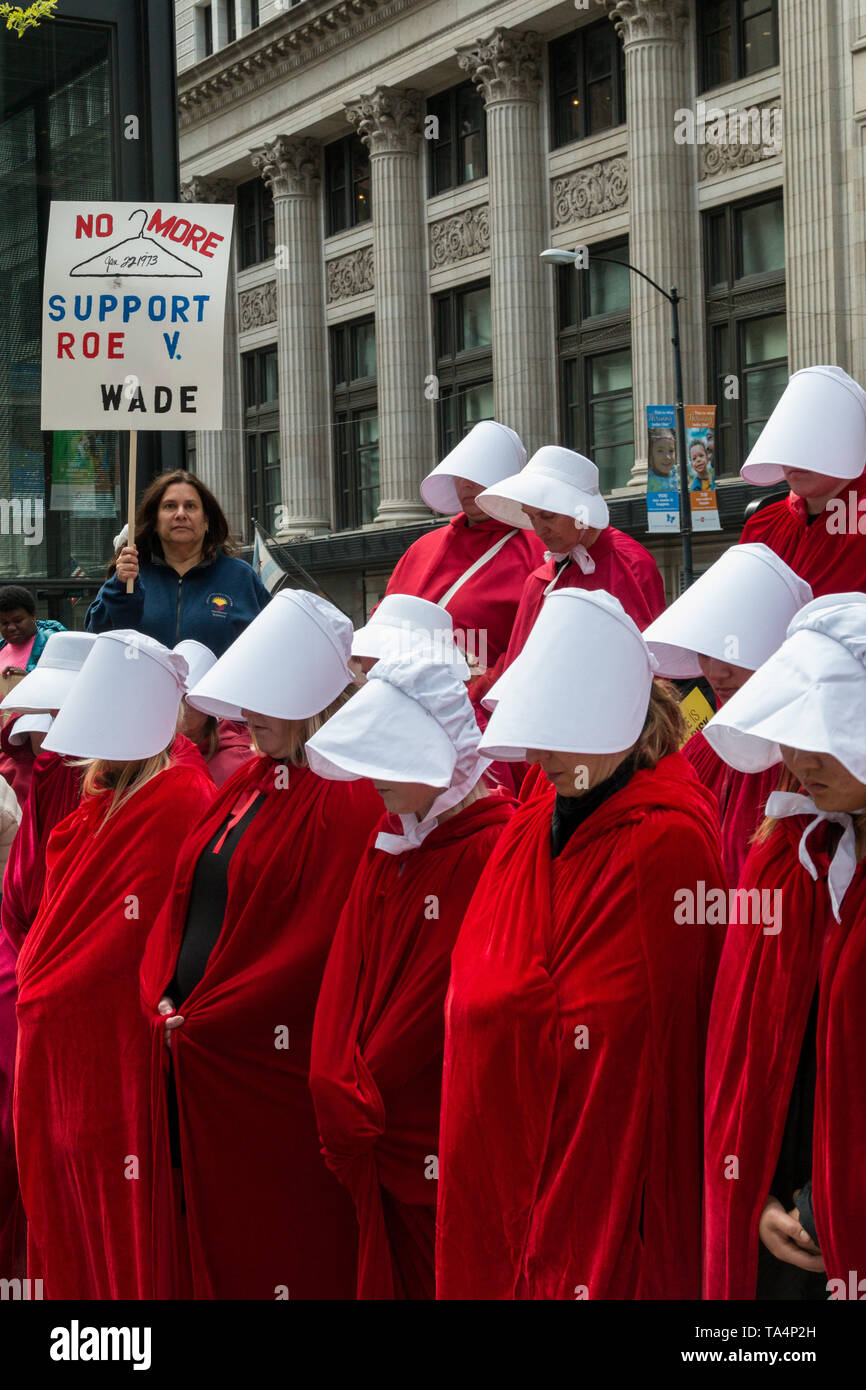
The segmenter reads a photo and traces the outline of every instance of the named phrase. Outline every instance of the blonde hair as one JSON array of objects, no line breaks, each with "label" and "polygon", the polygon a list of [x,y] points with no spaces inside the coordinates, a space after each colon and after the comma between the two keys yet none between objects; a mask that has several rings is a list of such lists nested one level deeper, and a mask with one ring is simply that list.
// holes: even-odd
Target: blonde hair
[{"label": "blonde hair", "polygon": [[647,712],[643,728],[633,750],[635,768],[652,769],[664,757],[677,751],[685,740],[686,726],[675,688],[668,681],[653,679]]},{"label": "blonde hair", "polygon": [[77,761],[75,765],[87,768],[82,783],[82,797],[97,795],[105,791],[109,792],[106,812],[99,825],[99,830],[149,781],[170,766],[170,751],[166,749],[150,757],[125,763],[121,768],[113,768],[109,761],[101,759]]},{"label": "blonde hair", "polygon": [[[282,760],[296,767],[305,767],[309,766],[305,751],[305,743],[356,693],[357,687],[349,685],[323,710],[305,719],[291,721],[291,750]],[[254,736],[251,731],[253,746],[258,748]]]}]

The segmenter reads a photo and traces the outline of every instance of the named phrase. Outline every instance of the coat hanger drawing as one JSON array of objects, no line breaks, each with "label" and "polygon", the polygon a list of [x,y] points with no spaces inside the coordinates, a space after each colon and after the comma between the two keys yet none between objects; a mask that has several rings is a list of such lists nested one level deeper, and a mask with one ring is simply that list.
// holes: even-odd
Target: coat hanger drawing
[{"label": "coat hanger drawing", "polygon": [[99,252],[71,269],[69,276],[141,278],[202,278],[201,269],[188,263],[153,238],[144,234],[148,216],[145,210],[139,209],[129,214],[128,221],[140,215],[143,220],[137,233]]}]

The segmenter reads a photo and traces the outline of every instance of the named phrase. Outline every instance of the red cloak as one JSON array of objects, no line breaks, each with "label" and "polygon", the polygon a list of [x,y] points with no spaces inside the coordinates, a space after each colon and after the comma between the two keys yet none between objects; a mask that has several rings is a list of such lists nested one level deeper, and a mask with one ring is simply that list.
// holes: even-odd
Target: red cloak
[{"label": "red cloak", "polygon": [[219,742],[217,750],[206,764],[208,772],[218,789],[242,766],[256,756],[256,750],[252,747],[250,732],[246,724],[224,719],[218,721],[218,734]]},{"label": "red cloak", "polygon": [[740,772],[724,762],[712,748],[702,731],[698,730],[681,749],[701,781],[716,796],[721,824],[722,852],[729,883],[733,887],[739,882],[742,869],[751,847],[751,840],[763,818],[767,798],[775,789],[779,779],[778,765],[764,772],[751,774]]},{"label": "red cloak", "polygon": [[11,743],[11,734],[20,715],[15,713],[0,729],[0,773],[7,781],[14,792],[23,810],[28,795],[35,761],[29,737],[21,744]]},{"label": "red cloak", "polygon": [[729,925],[714,994],[707,1047],[705,1145],[706,1234],[705,1239],[705,1297],[753,1300],[756,1289],[760,1215],[771,1191],[811,1003],[818,986],[817,1072],[813,1143],[813,1204],[817,1233],[828,1276],[848,1281],[848,1272],[866,1270],[866,1217],[862,1194],[863,1159],[866,1154],[866,1108],[862,1100],[866,1075],[866,1018],[862,1007],[866,934],[866,864],[861,862],[843,901],[840,924],[832,916],[826,882],[829,859],[824,825],[810,836],[809,851],[819,875],[816,882],[798,860],[798,842],[809,819],[795,816],[781,821],[769,839],[754,847],[744,866],[740,887],[779,892],[777,915],[782,930],[767,935],[761,926]]},{"label": "red cloak", "polygon": [[438,1297],[448,1299],[683,1299],[700,1295],[702,1047],[719,944],[717,928],[674,923],[675,892],[703,880],[708,888],[724,886],[715,805],[680,754],[672,754],[650,771],[639,771],[576,829],[560,855],[551,861],[549,836],[554,790],[536,792],[507,825],[473,898],[454,951],[446,1017],[436,1264]]},{"label": "red cloak", "polygon": [[[532,531],[519,530],[492,559],[464,583],[447,606],[457,633],[467,633],[467,649],[491,668],[507,647],[526,578],[541,560],[545,548]],[[389,579],[386,594],[410,594],[437,603],[455,581],[500,539],[513,529],[491,518],[470,525],[463,511],[415,541],[401,558]],[[482,633],[486,644],[486,654],[480,647]]]},{"label": "red cloak", "polygon": [[[556,582],[556,589],[575,587],[590,591],[604,589],[615,596],[642,631],[665,609],[663,580],[653,557],[647,549],[628,534],[608,526],[601,533],[589,551],[596,567],[593,573],[585,574],[573,559],[565,566]],[[486,675],[479,677],[470,688],[470,697],[476,705],[522,650],[544,602],[547,588],[555,578],[557,563],[551,558],[526,577],[506,653],[494,664],[491,660]]]},{"label": "red cloak", "polygon": [[[454,942],[479,876],[513,810],[513,803],[499,793],[479,800],[439,826],[414,850],[394,856],[370,844],[358,869],[331,950],[315,1014],[310,1080],[326,1162],[353,1196],[360,1226],[357,1296],[362,1299],[433,1298],[437,1153],[444,1035],[444,1003]],[[399,833],[399,823],[386,816],[380,828]]]},{"label": "red cloak", "polygon": [[[308,1078],[313,1017],[328,950],[357,865],[382,805],[368,783],[325,781],[306,768],[289,768],[287,788],[278,783],[272,761],[259,755],[230,778],[182,847],[170,896],[147,944],[141,972],[142,1000],[151,1026],[154,1139],[154,1258],[158,1297],[273,1299],[284,1289],[291,1299],[353,1298],[357,1255],[357,1225],[352,1203],[322,1160]],[[224,922],[204,975],[187,1000],[172,1001],[185,1021],[173,1034],[170,1056],[177,1096],[186,1216],[181,1218],[170,1153],[167,1110],[168,1055],[157,1004],[174,976],[197,860],[242,795],[260,789],[265,800],[231,857]]]},{"label": "red cloak", "polygon": [[[759,510],[745,523],[740,541],[765,544],[779,555],[797,574],[811,585],[815,597],[833,593],[866,591],[866,490],[866,472],[860,477],[845,484],[837,497],[846,506],[841,526],[834,518],[837,509],[826,511],[808,526],[805,502],[793,493]],[[855,494],[857,507],[861,508],[852,527],[849,516],[849,493]]]},{"label": "red cloak", "polygon": [[48,843],[46,888],[43,903],[22,947],[18,962],[18,1047],[15,1090],[15,1127],[21,1191],[28,1222],[28,1274],[43,1279],[45,1296],[54,1299],[136,1299],[153,1297],[150,1261],[150,1038],[138,1005],[138,972],[144,941],[170,886],[175,856],[188,827],[209,801],[213,785],[193,769],[169,767],[140,788],[120,812],[96,832],[107,793],[87,798],[55,830]]}]

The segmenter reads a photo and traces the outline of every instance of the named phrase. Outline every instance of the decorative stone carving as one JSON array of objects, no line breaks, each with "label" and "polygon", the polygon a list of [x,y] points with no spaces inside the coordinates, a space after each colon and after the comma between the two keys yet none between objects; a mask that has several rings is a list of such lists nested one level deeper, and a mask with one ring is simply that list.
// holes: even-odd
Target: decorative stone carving
[{"label": "decorative stone carving", "polygon": [[374,266],[373,247],[369,245],[326,262],[327,280],[327,303],[332,304],[370,292],[374,289]]},{"label": "decorative stone carving", "polygon": [[552,180],[553,228],[569,226],[628,206],[628,164],[625,156],[613,156]]},{"label": "decorative stone carving", "polygon": [[625,47],[642,40],[657,39],[678,40],[682,38],[689,16],[688,0],[604,0],[605,7]]},{"label": "decorative stone carving", "polygon": [[272,281],[239,292],[238,299],[240,332],[245,332],[272,324],[277,322],[277,304],[276,283]]},{"label": "decorative stone carving", "polygon": [[699,180],[742,169],[782,154],[782,112],[777,97],[741,111],[725,111],[728,139],[724,141],[710,140],[699,146]]},{"label": "decorative stone carving", "polygon": [[294,195],[312,196],[320,177],[319,147],[315,141],[309,138],[292,139],[280,134],[271,142],[250,152],[252,162],[275,197]]},{"label": "decorative stone carving", "polygon": [[500,26],[487,38],[457,49],[458,64],[467,73],[483,96],[487,105],[505,101],[537,101],[542,83],[542,47],[539,35],[532,31],[509,30]]},{"label": "decorative stone carving", "polygon": [[235,197],[235,189],[231,181],[223,178],[210,178],[197,175],[193,175],[190,179],[182,183],[180,187],[180,194],[182,202],[199,203],[234,203]]},{"label": "decorative stone carving", "polygon": [[415,153],[421,138],[424,106],[422,93],[414,89],[402,89],[378,86],[372,92],[345,106],[346,119],[354,126],[373,156],[386,153]]},{"label": "decorative stone carving", "polygon": [[489,209],[487,205],[481,205],[432,223],[429,228],[430,246],[430,269],[437,269],[460,262],[466,259],[490,251]]}]

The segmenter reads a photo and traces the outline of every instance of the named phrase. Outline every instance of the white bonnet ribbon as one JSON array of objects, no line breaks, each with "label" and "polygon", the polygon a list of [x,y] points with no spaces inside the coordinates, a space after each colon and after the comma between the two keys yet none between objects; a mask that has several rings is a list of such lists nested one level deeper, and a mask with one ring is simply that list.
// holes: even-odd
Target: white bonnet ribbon
[{"label": "white bonnet ribbon", "polygon": [[834,916],[837,922],[841,920],[840,913],[841,904],[854,876],[857,867],[855,831],[852,816],[844,812],[821,812],[809,797],[797,793],[774,792],[766,802],[766,815],[774,819],[782,819],[789,816],[813,814],[813,818],[805,828],[798,847],[799,861],[809,873],[813,880],[817,880],[817,870],[807,848],[807,841],[813,830],[822,822],[831,822],[843,826],[843,833],[832,859],[828,875],[828,887]]},{"label": "white bonnet ribbon", "polygon": [[[450,785],[437,796],[423,820],[419,821],[414,814],[399,816],[404,834],[398,835],[382,831],[376,838],[375,847],[393,855],[417,848],[436,827],[439,815],[457,805],[474,787],[492,761],[478,754],[481,732],[463,685],[455,680],[446,667],[425,664],[423,690],[409,670],[405,682],[393,667],[388,672],[389,682],[404,690],[435,718],[451,741],[457,755]],[[368,676],[368,681],[376,678],[377,668],[373,667]]]},{"label": "white bonnet ribbon", "polygon": [[596,566],[594,561],[585,545],[579,543],[569,551],[561,553],[546,551],[544,555],[545,562],[552,559],[557,563],[569,557],[576,563],[584,574],[590,574],[594,573]]}]

